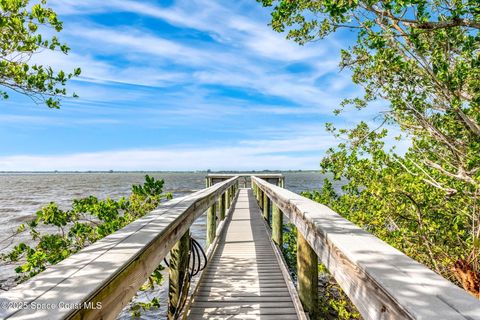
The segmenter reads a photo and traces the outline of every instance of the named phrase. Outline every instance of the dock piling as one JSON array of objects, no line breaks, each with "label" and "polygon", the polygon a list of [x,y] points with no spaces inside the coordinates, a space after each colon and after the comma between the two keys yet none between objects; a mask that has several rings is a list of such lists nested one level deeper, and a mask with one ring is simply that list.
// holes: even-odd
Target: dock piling
[{"label": "dock piling", "polygon": [[176,319],[179,309],[187,298],[189,286],[189,281],[185,281],[188,276],[190,241],[190,231],[188,230],[175,244],[170,251],[169,274],[168,312],[168,320],[172,320]]}]

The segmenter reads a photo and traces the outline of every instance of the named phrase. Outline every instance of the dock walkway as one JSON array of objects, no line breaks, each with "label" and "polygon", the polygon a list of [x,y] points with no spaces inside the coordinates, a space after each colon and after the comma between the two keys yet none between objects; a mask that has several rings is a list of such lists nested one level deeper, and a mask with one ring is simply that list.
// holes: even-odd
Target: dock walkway
[{"label": "dock walkway", "polygon": [[[319,319],[318,263],[323,263],[365,320],[389,319],[402,320],[437,319],[454,320],[480,320],[480,301],[462,289],[341,216],[328,207],[283,188],[284,178],[279,174],[242,174],[233,175],[209,174],[206,178],[206,188],[162,203],[156,209],[119,230],[88,246],[14,288],[0,294],[0,319],[17,320],[64,320],[69,319],[98,320],[113,320],[130,304],[131,300],[165,258],[169,256],[168,293],[168,319],[205,319],[216,320],[235,319],[292,320]],[[296,285],[291,282],[281,251],[285,221],[293,224],[297,230]],[[195,221],[206,214],[207,268],[191,283],[189,276],[201,268],[200,252],[191,249],[190,229]],[[186,289],[192,285],[192,296]]]},{"label": "dock walkway", "polygon": [[226,229],[200,283],[189,313],[189,319],[272,319],[278,320],[287,319],[298,319],[297,314],[284,277],[267,232],[261,213],[251,189],[239,189],[239,195],[234,207],[233,213],[226,225]]}]

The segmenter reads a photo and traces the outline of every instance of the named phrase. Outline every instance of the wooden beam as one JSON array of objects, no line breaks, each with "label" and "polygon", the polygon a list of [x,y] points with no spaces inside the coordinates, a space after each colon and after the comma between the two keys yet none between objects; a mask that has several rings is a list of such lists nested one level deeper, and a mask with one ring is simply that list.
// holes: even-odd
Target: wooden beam
[{"label": "wooden beam", "polygon": [[317,254],[319,259],[328,269],[365,319],[480,319],[480,301],[434,272],[342,217],[327,207],[287,190],[271,184],[259,178],[251,178],[285,214]]},{"label": "wooden beam", "polygon": [[188,295],[189,287],[189,282],[186,278],[188,277],[190,242],[190,235],[188,229],[185,233],[170,251],[169,270],[168,312],[167,316],[168,320],[176,320]]},{"label": "wooden beam", "polygon": [[231,203],[230,192],[228,188],[225,192],[226,202],[226,207],[228,210],[231,206]]},{"label": "wooden beam", "polygon": [[264,194],[263,190],[261,190],[259,196],[258,203],[259,201],[259,206],[262,210],[263,212],[264,202]]},{"label": "wooden beam", "polygon": [[283,214],[280,210],[277,205],[272,202],[272,238],[275,243],[280,247],[282,247],[283,243]]},{"label": "wooden beam", "polygon": [[304,238],[301,233],[297,233],[297,262],[298,284],[299,297],[304,309],[308,313],[311,320],[316,320],[319,318],[318,307],[318,258],[315,252]]},{"label": "wooden beam", "polygon": [[220,216],[220,220],[224,220],[226,215],[226,195],[225,193],[221,195],[219,203],[220,203],[220,209],[219,207]]},{"label": "wooden beam", "polygon": [[208,209],[207,216],[207,235],[206,239],[207,247],[214,242],[216,231],[216,212],[217,204],[216,202],[212,204],[212,206]]},{"label": "wooden beam", "polygon": [[264,193],[263,196],[263,217],[265,220],[265,221],[269,222],[269,215],[270,201],[266,193]]}]

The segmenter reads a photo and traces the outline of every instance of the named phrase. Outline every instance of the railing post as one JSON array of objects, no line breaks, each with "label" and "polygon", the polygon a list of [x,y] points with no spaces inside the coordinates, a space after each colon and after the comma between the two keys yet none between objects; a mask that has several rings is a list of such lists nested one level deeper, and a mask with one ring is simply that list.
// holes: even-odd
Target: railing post
[{"label": "railing post", "polygon": [[261,209],[263,200],[262,188],[261,190],[259,186],[258,189],[257,198],[257,202]]},{"label": "railing post", "polygon": [[169,283],[168,306],[168,320],[174,320],[177,316],[177,310],[184,302],[188,295],[189,281],[185,280],[188,276],[190,241],[190,235],[188,229],[178,242],[173,247],[170,251],[169,274]]},{"label": "railing post", "polygon": [[226,203],[226,208],[229,209],[230,207],[230,197],[229,192],[230,194],[230,190],[229,188],[225,191]]},{"label": "railing post", "polygon": [[280,247],[282,247],[283,243],[283,213],[278,207],[275,203],[272,202],[272,238],[275,243]]},{"label": "railing post", "polygon": [[259,199],[258,200],[260,208],[263,209],[264,199],[264,194],[263,190],[260,189]]},{"label": "railing post", "polygon": [[226,213],[226,193],[223,193],[220,197],[220,202],[219,200],[220,206],[219,210],[220,212],[220,219],[223,220],[225,219]]},{"label": "railing post", "polygon": [[208,209],[207,216],[207,237],[206,241],[207,247],[212,244],[215,238],[216,232],[216,212],[217,202],[214,202],[210,208]]},{"label": "railing post", "polygon": [[264,191],[263,200],[263,216],[264,218],[268,223],[269,219],[269,209],[270,201],[266,193]]},{"label": "railing post", "polygon": [[310,319],[314,320],[318,319],[318,256],[300,232],[297,230],[297,259],[298,281],[298,294],[305,311],[309,313]]}]

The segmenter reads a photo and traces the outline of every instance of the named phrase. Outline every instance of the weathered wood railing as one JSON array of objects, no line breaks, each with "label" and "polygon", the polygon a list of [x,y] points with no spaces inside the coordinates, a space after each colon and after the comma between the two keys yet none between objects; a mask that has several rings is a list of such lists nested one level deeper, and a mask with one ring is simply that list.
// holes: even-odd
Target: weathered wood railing
[{"label": "weathered wood railing", "polygon": [[0,319],[113,319],[125,307],[141,286],[170,251],[169,308],[169,318],[176,312],[177,301],[184,298],[178,295],[186,273],[189,239],[189,228],[196,219],[209,209],[207,221],[208,226],[207,243],[213,243],[216,233],[216,215],[218,206],[220,220],[226,216],[226,210],[230,207],[238,188],[238,176],[233,176],[229,179],[189,195],[172,200],[162,204],[154,211],[130,224],[124,228],[100,240],[13,289],[0,295]]},{"label": "weathered wood railing", "polygon": [[[122,310],[161,261],[170,251],[169,290],[169,319],[173,318],[179,300],[185,299],[182,287],[188,264],[189,229],[193,222],[207,210],[207,243],[209,247],[207,255],[212,252],[218,239],[218,235],[238,190],[240,176],[212,176],[208,187],[195,193],[162,204],[153,212],[75,254],[37,276],[7,292],[0,295],[0,319],[113,319]],[[328,268],[365,319],[480,319],[480,302],[461,289],[372,235],[364,231],[321,204],[314,202],[252,175],[250,181],[264,218],[272,228],[272,239],[277,245],[282,246],[283,214],[298,228],[297,260],[298,268],[298,293],[305,309],[315,319],[318,305],[317,266],[319,260]],[[283,177],[278,176],[274,182],[283,186]],[[249,181],[242,175],[245,184]]]},{"label": "weathered wood railing", "polygon": [[205,177],[205,182],[206,188],[216,183],[229,179],[234,176],[239,176],[239,186],[242,187],[247,188],[251,187],[250,178],[253,175],[266,181],[275,184],[279,186],[284,187],[285,179],[284,175],[280,173],[242,173],[228,174],[210,173]]},{"label": "weathered wood railing", "polygon": [[259,204],[263,209],[265,219],[269,219],[269,213],[272,209],[272,236],[277,244],[281,245],[282,219],[283,212],[298,229],[297,249],[298,287],[299,295],[305,310],[314,318],[316,317],[318,293],[317,283],[318,271],[317,265],[319,260],[325,265],[365,319],[480,319],[480,302],[458,287],[384,242],[353,224],[325,206],[269,183],[257,177],[252,177],[252,186]]}]

